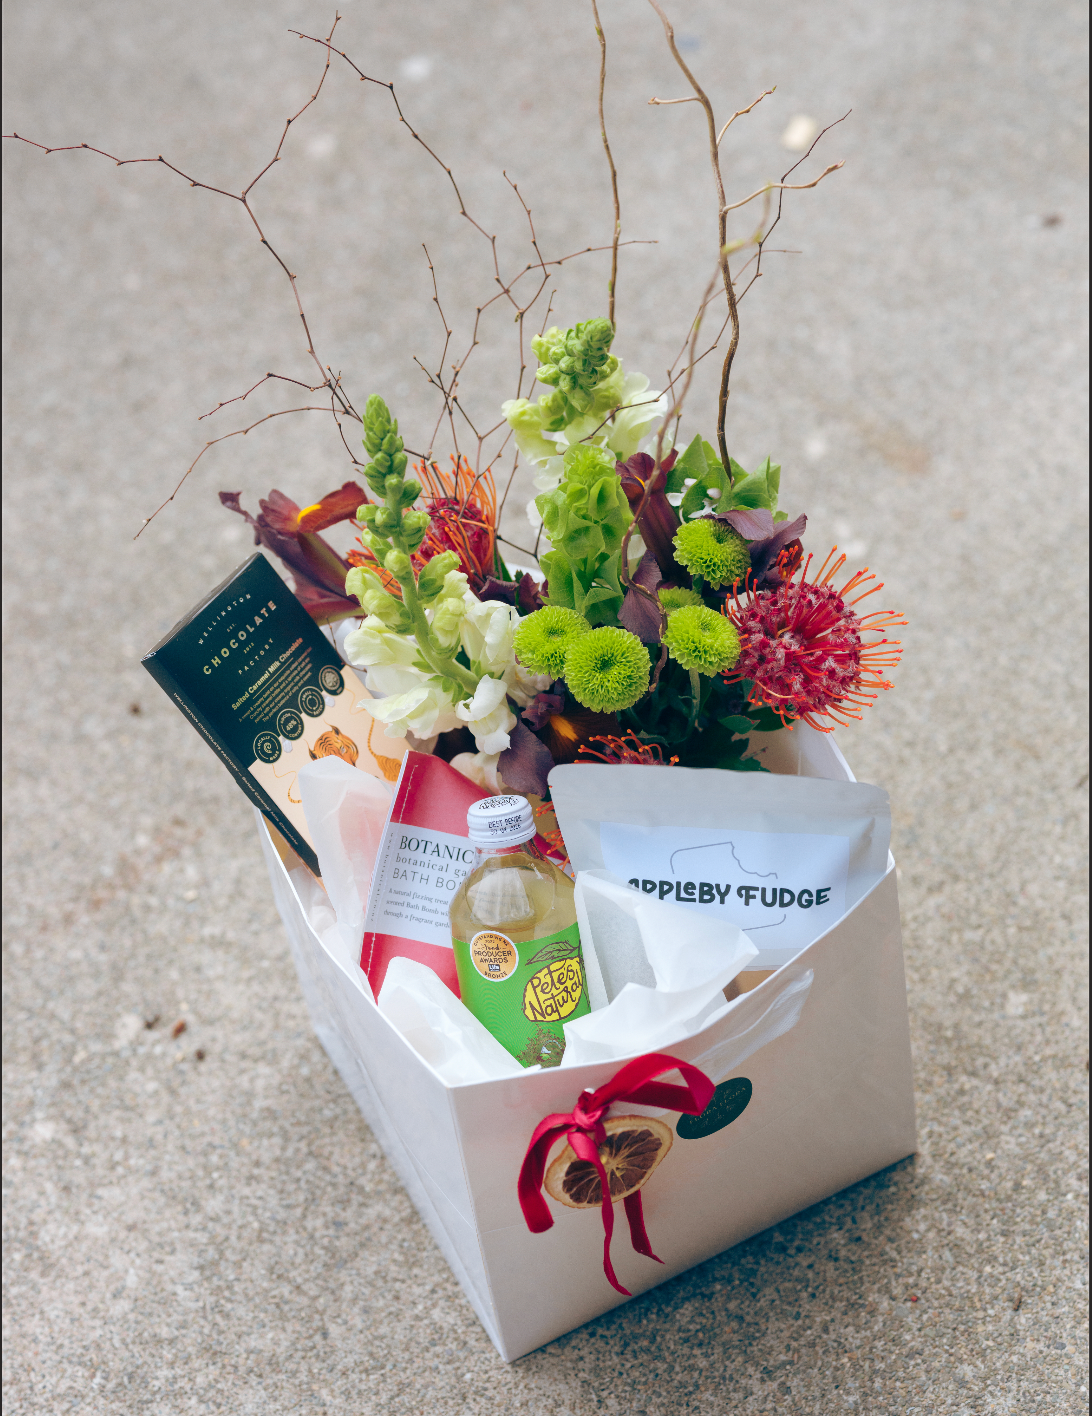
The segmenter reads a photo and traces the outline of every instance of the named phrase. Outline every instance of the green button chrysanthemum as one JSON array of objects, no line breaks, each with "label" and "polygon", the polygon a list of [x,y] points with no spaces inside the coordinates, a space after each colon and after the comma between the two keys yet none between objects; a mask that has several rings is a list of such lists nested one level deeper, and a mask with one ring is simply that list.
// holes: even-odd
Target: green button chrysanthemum
[{"label": "green button chrysanthemum", "polygon": [[554,680],[563,676],[566,654],[570,647],[577,639],[590,633],[591,627],[586,619],[573,610],[560,606],[547,606],[522,619],[515,634],[514,645],[516,656],[521,664],[535,673],[549,674]]},{"label": "green button chrysanthemum", "polygon": [[658,590],[659,601],[667,612],[687,606],[703,604],[700,594],[695,591],[684,588],[667,588]]},{"label": "green button chrysanthemum", "polygon": [[620,628],[600,627],[577,639],[570,647],[565,657],[564,676],[574,698],[583,706],[598,712],[616,712],[632,706],[647,691],[650,675],[650,661],[647,651],[636,636]]},{"label": "green button chrysanthemum", "polygon": [[750,558],[745,539],[730,526],[707,518],[699,518],[682,525],[674,538],[675,558],[695,576],[699,576],[713,588],[732,584],[745,578],[750,567]]},{"label": "green button chrysanthemum", "polygon": [[671,657],[687,670],[695,670],[707,676],[712,676],[733,666],[740,656],[741,648],[736,628],[726,617],[704,606],[685,606],[669,613],[663,640]]}]

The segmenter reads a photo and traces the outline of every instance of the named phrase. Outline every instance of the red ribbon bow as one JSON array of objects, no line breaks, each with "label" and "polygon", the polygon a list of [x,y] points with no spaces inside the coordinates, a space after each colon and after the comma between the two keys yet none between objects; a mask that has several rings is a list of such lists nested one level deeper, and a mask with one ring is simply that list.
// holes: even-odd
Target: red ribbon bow
[{"label": "red ribbon bow", "polygon": [[[613,1101],[628,1101],[696,1115],[704,1111],[714,1094],[714,1084],[699,1068],[667,1054],[651,1053],[626,1063],[612,1079],[593,1092],[584,1090],[570,1114],[555,1113],[544,1118],[536,1127],[520,1170],[517,1192],[524,1217],[532,1233],[543,1233],[553,1226],[554,1219],[541,1192],[547,1156],[554,1142],[564,1133],[578,1158],[595,1166],[600,1181],[604,1247],[603,1265],[606,1278],[621,1295],[632,1296],[616,1279],[610,1255],[614,1219],[608,1179],[598,1151],[607,1142],[602,1118]],[[627,1196],[624,1202],[633,1250],[662,1263],[653,1252],[645,1229],[640,1188]],[[684,1087],[652,1080],[659,1076],[676,1068],[688,1084]]]}]

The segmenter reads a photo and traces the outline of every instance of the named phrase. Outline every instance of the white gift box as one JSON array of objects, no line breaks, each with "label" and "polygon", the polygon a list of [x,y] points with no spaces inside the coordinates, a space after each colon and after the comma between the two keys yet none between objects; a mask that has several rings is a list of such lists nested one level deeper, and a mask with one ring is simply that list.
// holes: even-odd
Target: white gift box
[{"label": "white gift box", "polygon": [[[917,1148],[910,1047],[895,867],[889,856],[887,873],[837,924],[701,1031],[664,1050],[701,1068],[723,1091],[723,1123],[708,1134],[695,1136],[691,1118],[627,1102],[615,1103],[612,1115],[659,1115],[675,1133],[671,1148],[641,1191],[648,1236],[662,1264],[632,1251],[619,1205],[611,1253],[618,1278],[635,1296],[899,1160]],[[609,1284],[602,1269],[602,1223],[599,1209],[574,1209],[548,1201],[556,1223],[544,1234],[529,1232],[517,1196],[517,1177],[533,1131],[546,1114],[570,1112],[582,1091],[602,1087],[621,1067],[619,1060],[461,1084],[446,1083],[378,1010],[342,943],[324,893],[289,849],[262,828],[263,851],[314,1028],[503,1359],[513,1360],[626,1301]],[[794,731],[754,737],[754,748],[770,770],[838,780],[854,780],[832,739],[799,725]]]}]

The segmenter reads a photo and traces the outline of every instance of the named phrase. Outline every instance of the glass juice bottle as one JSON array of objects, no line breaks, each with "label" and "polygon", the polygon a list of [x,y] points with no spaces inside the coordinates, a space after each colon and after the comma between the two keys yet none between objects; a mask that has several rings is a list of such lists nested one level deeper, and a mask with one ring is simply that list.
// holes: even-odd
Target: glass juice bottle
[{"label": "glass juice bottle", "polygon": [[462,1002],[523,1066],[555,1066],[561,1061],[565,1046],[563,1023],[590,1012],[574,900],[574,882],[536,848],[533,810],[524,796],[504,795],[485,798],[468,809],[469,840],[475,851],[474,866],[454,897],[450,909],[454,954]]}]

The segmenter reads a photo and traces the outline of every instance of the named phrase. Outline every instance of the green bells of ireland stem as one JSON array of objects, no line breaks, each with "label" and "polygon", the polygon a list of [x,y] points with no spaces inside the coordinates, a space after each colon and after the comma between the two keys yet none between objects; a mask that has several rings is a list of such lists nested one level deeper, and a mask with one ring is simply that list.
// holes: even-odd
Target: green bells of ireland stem
[{"label": "green bells of ireland stem", "polygon": [[555,680],[564,676],[565,658],[570,646],[580,637],[591,632],[591,626],[585,618],[574,611],[559,605],[548,605],[522,619],[515,635],[514,648],[518,661],[534,673],[549,674]]},{"label": "green bells of ireland stem", "polygon": [[740,655],[741,647],[736,628],[725,616],[704,605],[685,605],[668,613],[663,641],[670,657],[685,669],[711,677],[734,666]]},{"label": "green bells of ireland stem", "polygon": [[565,655],[564,676],[572,696],[585,707],[598,712],[619,712],[634,705],[647,692],[652,664],[646,648],[636,636],[622,628],[600,627],[575,639]]},{"label": "green bells of ireland stem", "polygon": [[594,625],[615,621],[625,593],[619,581],[621,545],[632,515],[616,469],[614,455],[602,448],[580,443],[566,451],[561,485],[535,499],[553,549],[539,558],[549,586],[549,603],[571,609]]},{"label": "green bells of ireland stem", "polygon": [[682,525],[674,538],[674,551],[676,560],[695,576],[701,578],[713,589],[745,580],[751,565],[746,540],[730,526],[707,518],[698,518]]},{"label": "green bells of ireland stem", "polygon": [[546,419],[543,425],[548,431],[559,431],[569,423],[588,412],[592,405],[594,390],[618,369],[618,360],[608,352],[615,333],[610,321],[604,318],[596,318],[577,324],[575,328],[563,332],[556,326],[532,340],[532,349],[541,362],[536,375],[538,381],[555,389],[554,394],[546,396],[543,408]]},{"label": "green bells of ireland stem", "polygon": [[459,559],[453,552],[434,557],[417,577],[411,556],[420,549],[432,520],[428,513],[414,505],[422,492],[419,482],[404,479],[408,460],[397,425],[383,399],[373,394],[367,401],[364,418],[364,446],[371,460],[363,472],[371,490],[381,502],[363,504],[356,513],[363,544],[370,549],[384,569],[398,581],[402,599],[389,595],[376,575],[365,568],[354,568],[346,578],[346,591],[358,597],[363,608],[399,633],[413,634],[424,663],[442,680],[453,682],[467,695],[474,695],[479,679],[452,656],[446,635],[433,633],[424,611],[442,592],[445,575],[458,567]]}]

